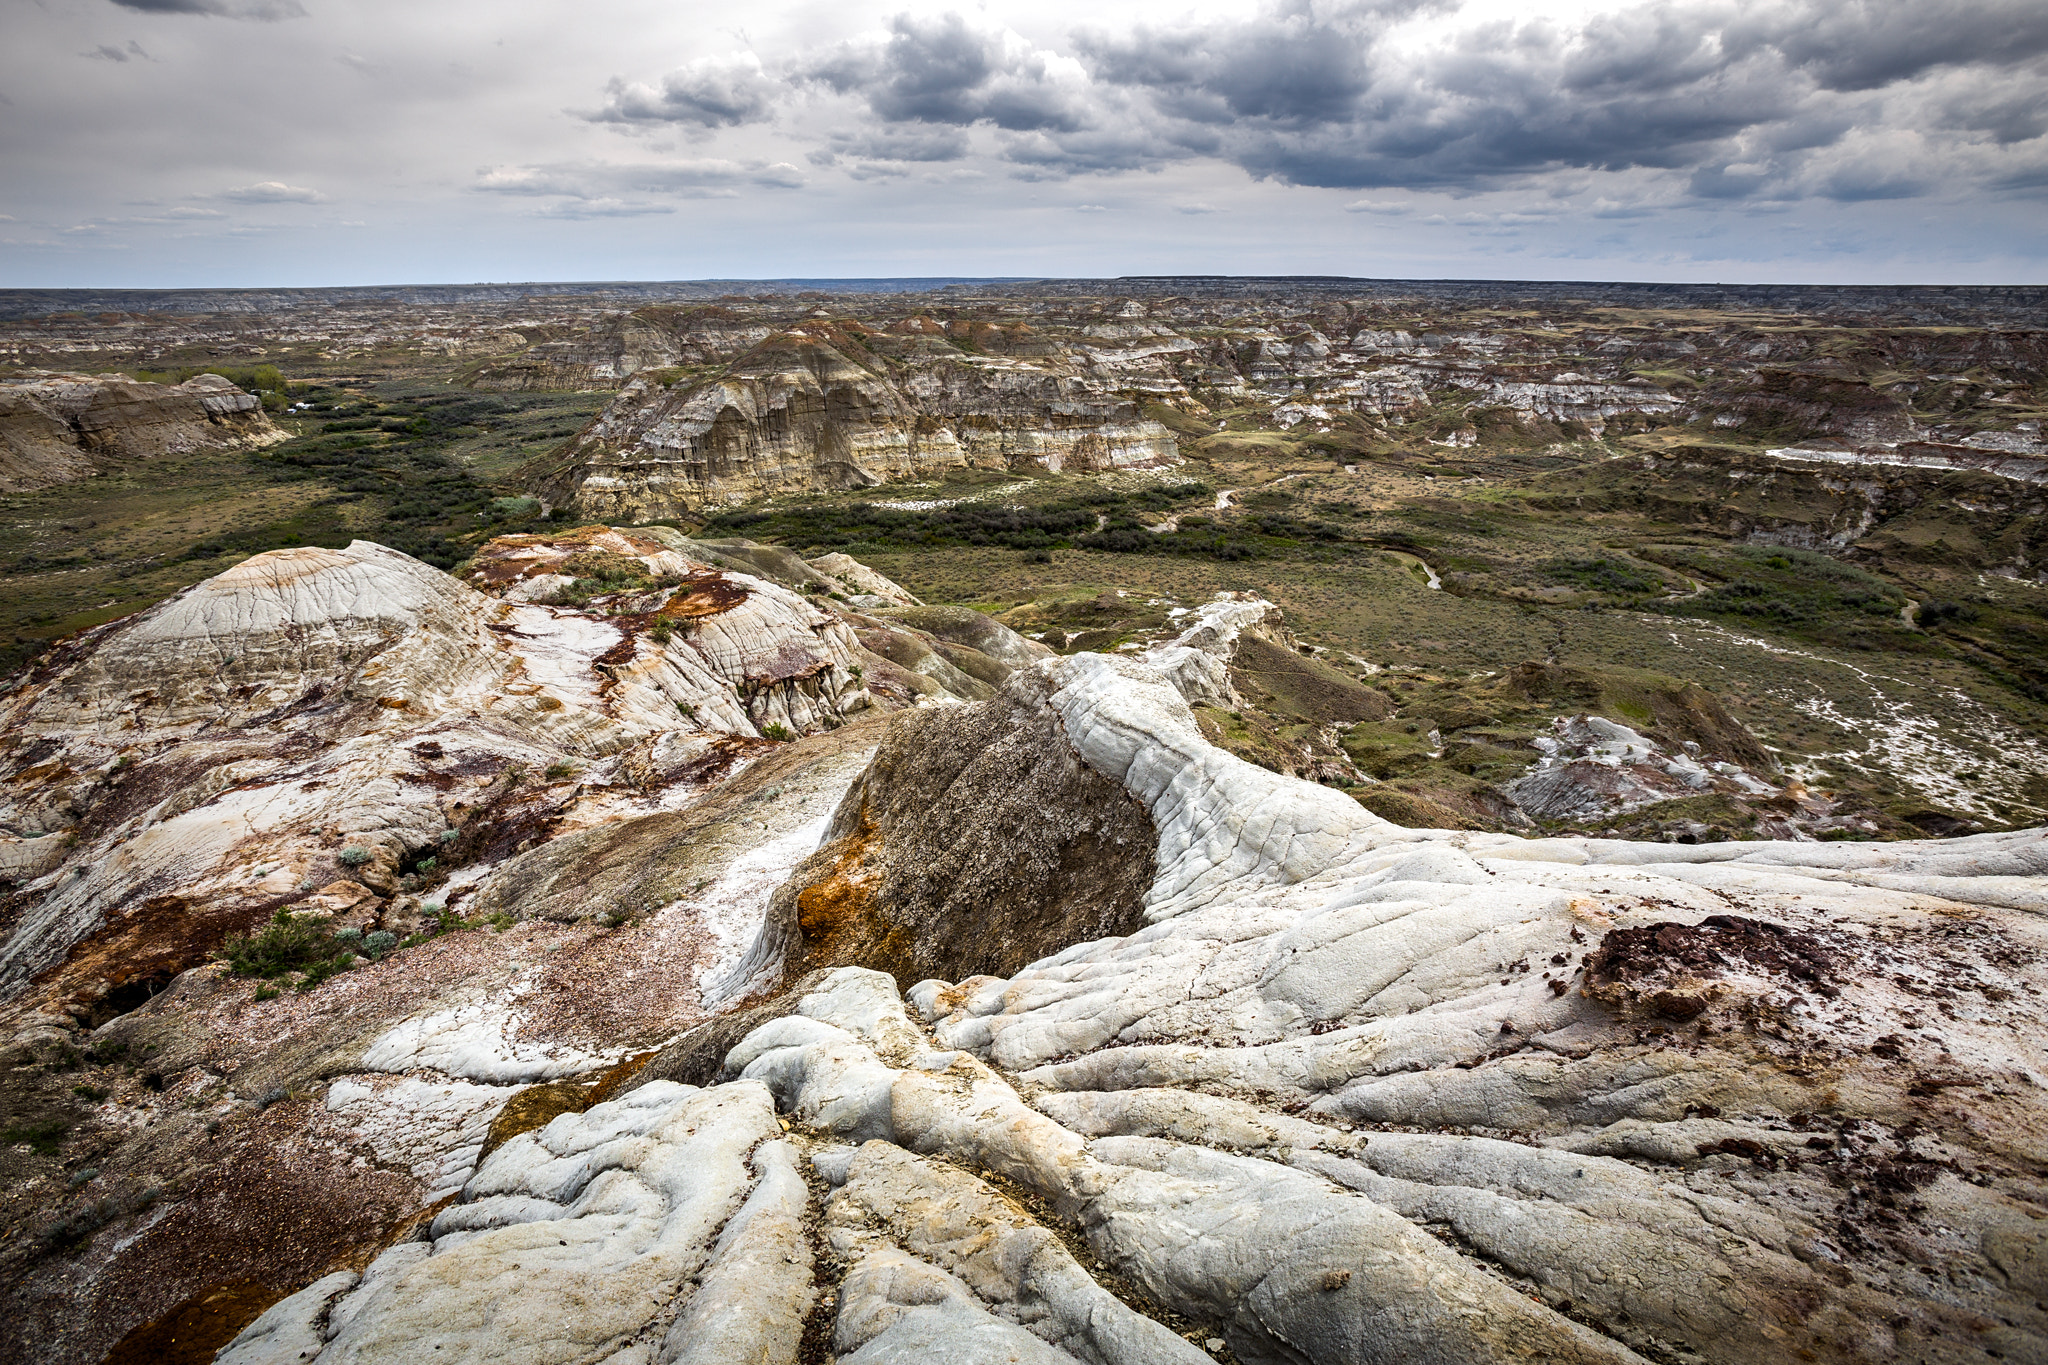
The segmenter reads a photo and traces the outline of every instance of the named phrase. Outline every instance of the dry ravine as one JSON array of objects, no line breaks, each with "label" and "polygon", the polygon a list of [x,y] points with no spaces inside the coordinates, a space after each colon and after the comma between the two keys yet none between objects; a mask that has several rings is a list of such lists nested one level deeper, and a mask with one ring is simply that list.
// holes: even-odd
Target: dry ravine
[{"label": "dry ravine", "polygon": [[[0,1359],[57,1362],[954,1362],[1947,1362],[2048,1358],[2048,1071],[2038,1020],[2048,977],[2048,831],[1901,842],[1644,843],[1398,827],[1341,790],[1258,767],[1208,742],[1195,710],[1229,700],[1239,654],[1284,637],[1267,603],[1225,597],[1156,649],[1061,656],[968,609],[931,607],[848,556],[597,526],[493,540],[453,577],[374,544],[269,552],[47,655],[0,700],[0,1083],[8,1113]],[[1545,792],[1618,743],[1562,718]],[[1738,780],[1661,753],[1637,783]]]}]

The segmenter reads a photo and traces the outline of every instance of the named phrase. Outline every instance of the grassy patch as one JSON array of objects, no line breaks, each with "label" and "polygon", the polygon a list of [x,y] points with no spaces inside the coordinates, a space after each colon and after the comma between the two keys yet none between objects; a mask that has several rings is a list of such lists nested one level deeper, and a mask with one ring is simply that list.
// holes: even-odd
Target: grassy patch
[{"label": "grassy patch", "polygon": [[47,1157],[57,1156],[62,1141],[70,1129],[70,1124],[63,1119],[28,1120],[12,1125],[0,1132],[0,1142],[10,1145],[27,1143],[36,1154]]}]

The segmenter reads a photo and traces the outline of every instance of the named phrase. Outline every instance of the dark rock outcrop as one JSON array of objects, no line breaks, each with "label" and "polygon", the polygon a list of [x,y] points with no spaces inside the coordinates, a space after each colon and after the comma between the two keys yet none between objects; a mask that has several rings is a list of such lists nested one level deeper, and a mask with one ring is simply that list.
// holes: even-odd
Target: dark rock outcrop
[{"label": "dark rock outcrop", "polygon": [[922,978],[1006,974],[1077,942],[1126,935],[1142,927],[1142,900],[1154,877],[1157,835],[1148,814],[1118,783],[1090,768],[1062,741],[1044,699],[1048,682],[1035,670],[1015,674],[998,695],[969,709],[943,708],[904,713],[895,720],[866,772],[848,792],[819,851],[799,866],[772,901],[766,926],[742,975],[780,960],[784,977],[854,962],[890,972],[906,987]]}]

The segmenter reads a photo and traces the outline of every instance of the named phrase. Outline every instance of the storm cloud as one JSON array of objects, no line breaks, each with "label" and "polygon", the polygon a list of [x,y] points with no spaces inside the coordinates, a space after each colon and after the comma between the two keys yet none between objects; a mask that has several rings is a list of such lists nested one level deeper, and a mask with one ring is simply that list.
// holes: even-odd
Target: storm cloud
[{"label": "storm cloud", "polygon": [[592,0],[575,8],[441,0],[69,0],[14,8],[0,57],[1,259],[13,283],[818,275],[1254,272],[1661,278],[2037,279],[2048,266],[2039,220],[2048,181],[2048,5],[2039,0],[1263,0],[846,0],[830,7],[776,0],[738,10],[720,0]]},{"label": "storm cloud", "polygon": [[[2038,164],[2047,87],[2037,60],[2048,48],[2048,7],[2013,0],[1985,5],[1873,0],[1852,3],[1647,4],[1567,25],[1539,17],[1458,24],[1456,8],[1407,0],[1328,5],[1289,0],[1242,19],[1073,31],[1068,56],[952,15],[892,19],[887,35],[790,62],[784,78],[843,94],[875,126],[978,127],[1024,136],[998,139],[993,152],[1036,178],[1155,168],[1166,160],[1215,159],[1263,180],[1334,189],[1486,190],[1558,171],[1666,171],[1701,199],[1823,195],[1849,200],[1917,193],[1945,177],[1995,182]],[[1889,136],[1902,163],[1879,175],[1870,166],[1871,138]],[[1923,175],[1904,163],[1946,155],[1951,168]],[[1981,93],[2007,75],[2010,89],[1992,101]]]},{"label": "storm cloud", "polygon": [[1094,111],[1081,105],[1079,83],[1060,80],[1058,57],[998,31],[971,27],[959,14],[947,14],[925,22],[904,14],[892,19],[888,37],[877,42],[849,43],[791,67],[792,78],[860,97],[875,118],[885,123],[986,124],[1010,131],[1080,131]]}]

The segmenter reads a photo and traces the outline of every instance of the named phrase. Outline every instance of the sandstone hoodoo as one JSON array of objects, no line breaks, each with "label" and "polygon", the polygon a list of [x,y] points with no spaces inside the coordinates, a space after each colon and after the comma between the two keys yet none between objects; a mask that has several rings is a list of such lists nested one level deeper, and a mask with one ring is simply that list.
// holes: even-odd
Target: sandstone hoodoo
[{"label": "sandstone hoodoo", "polygon": [[[371,543],[259,555],[149,612],[87,632],[19,681],[7,704],[6,1094],[19,1161],[45,1163],[9,1190],[7,1355],[61,1361],[218,1358],[228,1362],[434,1360],[1202,1362],[2016,1360],[2047,1352],[2036,1007],[2048,980],[2048,831],[1926,841],[1654,843],[1401,827],[1344,790],[1253,764],[1210,741],[1208,716],[1268,704],[1364,725],[1387,698],[1305,655],[1269,602],[1226,593],[1153,649],[1061,655],[966,607],[930,607],[853,557],[596,525],[488,541],[457,579]],[[1684,747],[1695,734],[1755,763],[1720,711],[1680,689],[1642,732],[1567,711],[1520,789],[1533,806],[1580,764],[1617,776],[1575,788],[1628,804],[1735,778]],[[1571,687],[1537,668],[1515,685],[1529,697]]]}]

